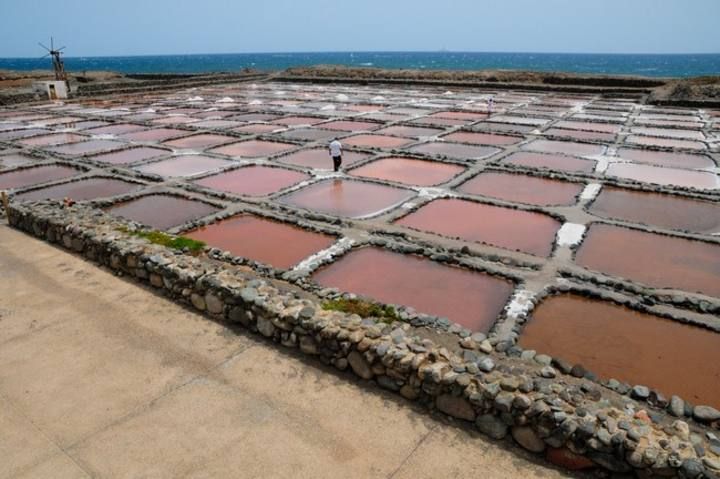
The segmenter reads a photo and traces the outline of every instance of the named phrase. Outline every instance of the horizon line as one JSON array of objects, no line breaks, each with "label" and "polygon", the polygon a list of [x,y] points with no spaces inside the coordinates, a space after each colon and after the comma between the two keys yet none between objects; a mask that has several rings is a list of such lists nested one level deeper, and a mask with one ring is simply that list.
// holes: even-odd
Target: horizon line
[{"label": "horizon line", "polygon": [[[483,51],[438,49],[440,50],[347,50],[325,51],[278,51],[256,52],[229,52],[207,53],[151,53],[116,55],[67,55],[63,58],[127,58],[173,56],[209,56],[232,55],[287,55],[310,54],[356,54],[391,53],[395,54],[402,53],[443,53],[466,54],[513,54],[536,55],[601,55],[608,56],[612,55],[619,56],[683,56],[720,55],[720,52],[684,52],[664,53],[630,52],[615,53],[603,52],[543,52],[521,51]],[[43,59],[43,57],[27,56],[2,57],[1,60],[24,60]]]}]

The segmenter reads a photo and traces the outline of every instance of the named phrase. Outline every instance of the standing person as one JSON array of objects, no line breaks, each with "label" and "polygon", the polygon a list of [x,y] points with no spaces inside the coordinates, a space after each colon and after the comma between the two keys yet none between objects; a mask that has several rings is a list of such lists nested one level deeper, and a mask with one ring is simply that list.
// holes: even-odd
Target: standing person
[{"label": "standing person", "polygon": [[329,153],[332,158],[333,162],[334,171],[338,172],[342,163],[342,145],[336,137],[329,145]]},{"label": "standing person", "polygon": [[492,113],[493,112],[494,102],[494,97],[490,96],[487,102],[488,109],[488,113]]}]

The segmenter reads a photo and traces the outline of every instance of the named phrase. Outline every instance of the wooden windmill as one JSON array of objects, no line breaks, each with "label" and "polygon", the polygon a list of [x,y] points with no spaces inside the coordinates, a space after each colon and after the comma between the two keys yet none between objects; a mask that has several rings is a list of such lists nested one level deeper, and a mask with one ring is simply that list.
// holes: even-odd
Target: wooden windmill
[{"label": "wooden windmill", "polygon": [[65,46],[57,49],[54,48],[54,41],[52,36],[51,39],[51,44],[50,48],[49,48],[41,43],[37,43],[45,49],[48,53],[41,58],[43,59],[52,56],[53,68],[54,72],[56,81],[63,81],[67,83],[67,75],[64,68],[64,64],[61,58],[62,50],[66,48]]}]

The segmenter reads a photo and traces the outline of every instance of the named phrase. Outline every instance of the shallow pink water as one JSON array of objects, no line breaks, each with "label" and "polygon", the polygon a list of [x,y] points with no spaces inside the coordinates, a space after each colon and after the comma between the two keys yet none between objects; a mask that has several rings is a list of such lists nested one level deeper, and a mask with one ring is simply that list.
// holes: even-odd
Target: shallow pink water
[{"label": "shallow pink water", "polygon": [[474,331],[487,332],[503,309],[514,287],[509,281],[489,275],[440,264],[418,256],[400,254],[373,247],[367,247],[352,251],[334,263],[321,269],[313,274],[313,279],[321,285],[373,298],[381,302],[409,306],[420,312],[447,318]]},{"label": "shallow pink water", "polygon": [[213,149],[212,153],[222,154],[235,157],[255,158],[274,155],[297,148],[297,145],[286,143],[275,142],[255,140],[251,140],[232,144]]},{"label": "shallow pink water", "polygon": [[188,134],[188,131],[169,128],[156,128],[143,131],[136,132],[119,135],[118,136],[131,141],[144,142],[161,142],[168,139]]},{"label": "shallow pink water", "polygon": [[403,146],[408,145],[415,141],[405,138],[393,137],[389,136],[364,134],[366,135],[359,135],[343,139],[341,143],[349,145],[362,147],[385,148],[391,149],[392,148],[399,148]]},{"label": "shallow pink water", "polygon": [[236,128],[231,131],[239,133],[258,134],[269,133],[276,130],[281,128],[276,125],[260,124],[252,124]]},{"label": "shallow pink water", "polygon": [[442,133],[444,130],[440,129],[430,128],[416,127],[402,126],[401,125],[384,128],[375,132],[379,134],[413,138],[420,137],[427,137],[436,136]]},{"label": "shallow pink water", "polygon": [[465,241],[485,243],[510,250],[517,250],[537,256],[549,256],[552,250],[556,234],[561,225],[557,220],[544,214],[524,211],[456,199],[436,199],[418,210],[396,221],[396,224],[453,238],[457,237]]},{"label": "shallow pink water", "polygon": [[[299,151],[291,154],[280,157],[275,160],[281,163],[290,164],[316,169],[333,169],[333,164],[327,148],[314,148]],[[355,163],[368,157],[367,154],[348,151],[343,151],[343,167],[347,167]]]},{"label": "shallow pink water", "polygon": [[137,171],[148,174],[154,174],[165,177],[181,177],[190,176],[206,172],[234,164],[229,161],[202,155],[182,155],[157,162],[141,165],[134,168]]},{"label": "shallow pink water", "polygon": [[671,195],[637,191],[627,189],[605,186],[587,210],[591,213],[603,217],[623,220],[674,229],[687,230],[706,234],[720,233],[720,204],[716,202],[703,201]]},{"label": "shallow pink water", "polygon": [[174,148],[185,149],[203,149],[231,142],[237,139],[235,138],[222,135],[210,134],[198,134],[164,142],[163,144]]},{"label": "shallow pink water", "polygon": [[97,161],[113,164],[127,164],[139,161],[171,154],[170,151],[158,148],[146,147],[136,147],[115,152],[94,156],[90,159]]},{"label": "shallow pink water", "polygon": [[355,121],[351,121],[337,120],[339,121],[334,121],[320,125],[324,129],[352,132],[356,131],[373,130],[378,128],[383,125],[378,123],[370,122]]},{"label": "shallow pink water", "polygon": [[45,149],[52,152],[69,155],[85,155],[119,149],[127,146],[127,144],[115,141],[105,140],[92,140],[88,141],[67,144],[46,148]]},{"label": "shallow pink water", "polygon": [[149,129],[141,125],[131,124],[126,123],[124,124],[114,124],[91,129],[85,132],[94,135],[101,135],[108,134],[117,135],[134,132],[147,130]]},{"label": "shallow pink water", "polygon": [[635,162],[653,164],[663,166],[682,168],[705,168],[714,167],[715,163],[708,156],[677,152],[669,152],[648,150],[627,148],[619,148],[617,155],[621,158]]},{"label": "shallow pink water", "polygon": [[603,146],[590,144],[550,140],[536,140],[522,147],[524,149],[541,152],[554,153],[561,153],[578,156],[590,156],[599,155],[603,153],[605,149]]},{"label": "shallow pink water", "polygon": [[576,203],[577,197],[582,191],[586,185],[558,180],[535,177],[526,175],[497,172],[486,172],[478,175],[461,185],[458,190],[466,193],[487,196],[510,201],[541,206],[558,205],[572,205]]},{"label": "shallow pink water", "polygon": [[214,213],[219,210],[208,204],[198,201],[185,199],[177,196],[158,194],[153,194],[113,206],[107,209],[111,214],[132,220],[160,230],[165,230]]},{"label": "shallow pink water", "polygon": [[465,170],[462,166],[409,158],[391,157],[374,161],[352,170],[350,174],[356,176],[372,178],[420,186],[433,186],[444,183]]},{"label": "shallow pink water", "polygon": [[336,240],[333,236],[307,231],[295,226],[247,214],[243,214],[183,234],[197,240],[205,242],[209,245],[229,252],[236,256],[240,256],[271,265],[277,268],[286,269],[290,268],[309,256],[330,246]]},{"label": "shallow pink water", "polygon": [[534,168],[547,168],[553,170],[572,172],[580,172],[589,173],[595,171],[595,161],[587,160],[566,156],[540,153],[518,152],[510,155],[503,159],[502,162]]},{"label": "shallow pink water", "polygon": [[29,146],[48,146],[80,142],[89,139],[87,136],[80,135],[72,133],[57,133],[53,134],[24,139],[19,141],[19,143]]},{"label": "shallow pink water", "polygon": [[410,151],[432,155],[441,155],[453,158],[462,159],[481,159],[492,155],[500,151],[499,149],[494,147],[469,145],[457,143],[443,142],[430,142],[410,148]]},{"label": "shallow pink water", "polygon": [[653,287],[678,289],[691,292],[700,292],[711,296],[720,297],[720,245],[651,233],[603,224],[593,224],[576,255],[576,262],[584,267],[614,276],[631,279]]},{"label": "shallow pink water", "polygon": [[0,189],[8,189],[25,187],[47,182],[71,177],[80,174],[80,170],[70,167],[55,165],[42,166],[0,173]]},{"label": "shallow pink water", "polygon": [[710,172],[688,170],[684,170],[639,164],[617,163],[619,164],[611,164],[607,170],[606,175],[638,181],[663,185],[671,185],[703,189],[715,189],[720,188],[720,181],[716,175]]},{"label": "shallow pink water", "polygon": [[262,166],[248,166],[231,171],[221,173],[194,181],[199,185],[218,190],[240,195],[253,196],[263,196],[271,194],[310,178],[308,175],[283,168]]},{"label": "shallow pink water", "polygon": [[443,137],[444,140],[449,141],[482,145],[509,145],[519,143],[525,139],[522,137],[503,135],[499,135],[488,133],[462,132],[457,132]]},{"label": "shallow pink water", "polygon": [[282,197],[278,201],[291,205],[332,215],[356,218],[373,215],[394,207],[414,196],[414,191],[359,181],[334,179],[320,182],[303,188]]},{"label": "shallow pink water", "polygon": [[142,185],[109,178],[90,178],[35,190],[17,195],[16,198],[23,201],[32,201],[48,199],[57,199],[70,198],[76,201],[82,201],[125,194],[142,188]]}]

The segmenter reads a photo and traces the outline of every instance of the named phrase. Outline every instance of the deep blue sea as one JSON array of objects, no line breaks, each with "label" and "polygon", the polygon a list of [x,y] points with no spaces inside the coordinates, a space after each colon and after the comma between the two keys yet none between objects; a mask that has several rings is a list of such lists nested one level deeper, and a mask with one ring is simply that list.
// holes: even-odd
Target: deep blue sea
[{"label": "deep blue sea", "polygon": [[[231,72],[247,67],[262,70],[277,70],[295,66],[326,64],[390,68],[461,70],[500,69],[623,75],[638,75],[656,77],[682,77],[708,75],[720,75],[720,54],[683,54],[661,55],[635,54],[579,54],[435,52],[328,52],[324,53],[203,54],[111,57],[65,57],[66,69],[76,72],[87,70],[107,70],[125,73],[176,73]],[[51,68],[50,59],[28,58],[0,58],[0,69],[27,70]]]}]

